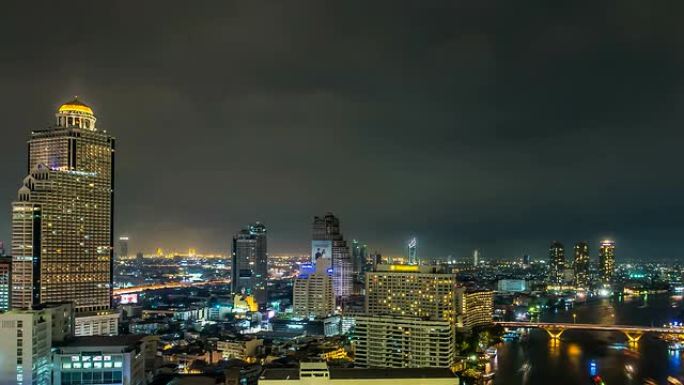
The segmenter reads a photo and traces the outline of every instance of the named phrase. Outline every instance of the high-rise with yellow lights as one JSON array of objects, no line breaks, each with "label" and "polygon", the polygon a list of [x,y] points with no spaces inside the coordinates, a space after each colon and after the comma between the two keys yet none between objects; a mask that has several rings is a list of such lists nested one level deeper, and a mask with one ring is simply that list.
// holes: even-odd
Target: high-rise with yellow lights
[{"label": "high-rise with yellow lights", "polygon": [[587,242],[577,242],[574,247],[574,258],[573,263],[574,279],[574,283],[577,288],[581,288],[588,289],[589,285],[589,265],[590,263],[589,246]]},{"label": "high-rise with yellow lights", "polygon": [[435,267],[419,265],[378,265],[376,271],[367,273],[366,282],[366,295],[365,312],[374,315],[384,314],[398,316],[425,317],[437,320],[447,320],[455,322],[457,315],[457,299],[456,295],[457,279],[455,274],[438,271]]},{"label": "high-rise with yellow lights", "polygon": [[110,308],[112,284],[114,161],[114,139],[96,126],[96,118],[91,108],[79,100],[75,99],[62,105],[57,111],[55,124],[48,128],[33,131],[28,142],[28,173],[12,206],[13,308],[27,308],[41,303],[71,301],[78,312],[101,312]]},{"label": "high-rise with yellow lights", "polygon": [[555,285],[559,285],[563,283],[563,275],[565,267],[565,256],[564,247],[559,241],[555,241],[550,245],[549,252],[549,263],[548,280],[550,284]]},{"label": "high-rise with yellow lights", "polygon": [[615,268],[615,242],[611,240],[605,240],[601,242],[599,250],[599,271],[601,282],[605,284],[608,284],[612,282]]}]

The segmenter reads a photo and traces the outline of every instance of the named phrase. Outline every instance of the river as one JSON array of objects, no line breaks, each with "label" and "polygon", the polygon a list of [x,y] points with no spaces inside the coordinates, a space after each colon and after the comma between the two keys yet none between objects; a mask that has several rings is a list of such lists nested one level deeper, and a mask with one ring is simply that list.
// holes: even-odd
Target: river
[{"label": "river", "polygon": [[[603,332],[572,330],[566,331],[559,342],[554,344],[543,330],[531,330],[527,338],[497,345],[498,353],[493,360],[493,367],[496,371],[494,385],[542,384],[563,385],[589,384],[591,375],[597,374],[602,377],[606,385],[643,384],[646,379],[652,379],[659,384],[664,384],[668,376],[682,377],[684,373],[684,357],[680,357],[680,353],[669,351],[667,343],[647,334],[634,346],[627,345],[625,336],[617,332]],[[680,297],[673,297],[667,294],[658,294],[635,297],[600,299],[565,310],[542,313],[540,320],[547,322],[573,322],[573,312],[577,323],[593,323],[626,325],[661,326],[674,320],[682,321],[683,304]]]}]

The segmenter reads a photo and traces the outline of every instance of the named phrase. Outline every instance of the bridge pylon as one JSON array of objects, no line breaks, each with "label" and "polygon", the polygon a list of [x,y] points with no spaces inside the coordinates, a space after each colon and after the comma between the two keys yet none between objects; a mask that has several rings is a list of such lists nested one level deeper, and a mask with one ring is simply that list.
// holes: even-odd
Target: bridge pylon
[{"label": "bridge pylon", "polygon": [[552,340],[559,340],[561,336],[564,332],[566,330],[565,328],[553,327],[543,327],[543,328],[547,333]]},{"label": "bridge pylon", "polygon": [[622,332],[624,333],[630,343],[636,343],[640,340],[644,333],[645,332],[639,331],[629,331],[623,330]]}]

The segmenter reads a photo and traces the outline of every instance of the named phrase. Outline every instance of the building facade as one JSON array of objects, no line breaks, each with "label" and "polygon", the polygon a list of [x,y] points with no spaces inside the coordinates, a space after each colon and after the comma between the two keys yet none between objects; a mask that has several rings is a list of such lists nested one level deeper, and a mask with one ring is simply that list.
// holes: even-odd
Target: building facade
[{"label": "building facade", "polygon": [[457,297],[459,312],[459,320],[458,325],[466,329],[471,329],[474,327],[491,325],[493,321],[493,302],[494,292],[489,290],[468,290],[464,288],[457,288]]},{"label": "building facade", "polygon": [[369,368],[449,368],[456,362],[455,343],[455,326],[453,322],[445,320],[430,320],[422,318],[393,316],[389,315],[376,316],[370,315],[356,316],[353,337],[355,353],[354,360],[355,366]]},{"label": "building facade", "polygon": [[260,304],[265,304],[267,301],[267,276],[268,272],[267,267],[268,260],[267,247],[267,232],[266,227],[262,224],[258,222],[242,230],[233,237],[232,250],[232,288],[234,293],[241,293],[254,296],[255,300]]},{"label": "building facade", "polygon": [[549,259],[548,282],[553,285],[561,285],[564,280],[563,276],[565,268],[565,254],[564,247],[559,241],[554,241],[551,245],[549,249]]},{"label": "building facade", "polygon": [[10,257],[0,256],[0,311],[6,311],[10,309],[11,305],[12,271],[12,260]]},{"label": "building facade", "polygon": [[458,315],[456,292],[458,282],[455,274],[447,273],[430,266],[408,265],[378,265],[376,271],[367,273],[365,313],[376,315],[386,314],[399,316],[428,317],[438,320],[448,320],[454,322]]},{"label": "building facade", "polygon": [[54,385],[91,384],[113,384],[146,385],[145,361],[149,340],[143,336],[127,335],[129,336],[107,337],[102,336],[90,337],[78,337],[56,347],[52,356]]},{"label": "building facade", "polygon": [[601,282],[604,284],[610,284],[613,280],[614,273],[615,269],[615,242],[610,240],[605,240],[601,242],[599,250],[599,271]]},{"label": "building facade", "polygon": [[105,132],[96,128],[96,119],[91,108],[76,99],[61,106],[56,114],[56,124],[49,128],[33,131],[29,140],[28,175],[24,180],[12,209],[12,249],[14,269],[13,308],[29,308],[40,303],[73,301],[77,312],[109,309],[111,304],[113,240],[112,236],[114,179],[114,139]]},{"label": "building facade", "polygon": [[577,242],[574,247],[574,258],[573,263],[574,281],[574,285],[578,288],[588,289],[590,284],[589,280],[589,265],[590,263],[589,246],[587,242]]},{"label": "building facade", "polygon": [[0,384],[33,385],[51,385],[51,366],[50,353],[52,342],[51,316],[49,312],[30,310],[13,310],[5,313],[0,313],[0,339],[2,343],[2,349],[0,349]]},{"label": "building facade", "polygon": [[314,273],[307,276],[301,276],[295,279],[293,291],[293,311],[295,316],[312,319],[317,318],[325,318],[335,312],[335,299],[333,289],[333,283],[332,279],[323,266],[318,265]]}]

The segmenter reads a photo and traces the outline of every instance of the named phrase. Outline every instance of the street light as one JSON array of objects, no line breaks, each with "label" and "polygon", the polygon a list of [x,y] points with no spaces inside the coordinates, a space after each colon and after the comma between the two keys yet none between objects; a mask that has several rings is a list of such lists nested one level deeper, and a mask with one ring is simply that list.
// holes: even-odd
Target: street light
[{"label": "street light", "polygon": [[571,314],[573,315],[573,323],[577,324],[576,323],[576,317],[577,317],[576,313]]}]

